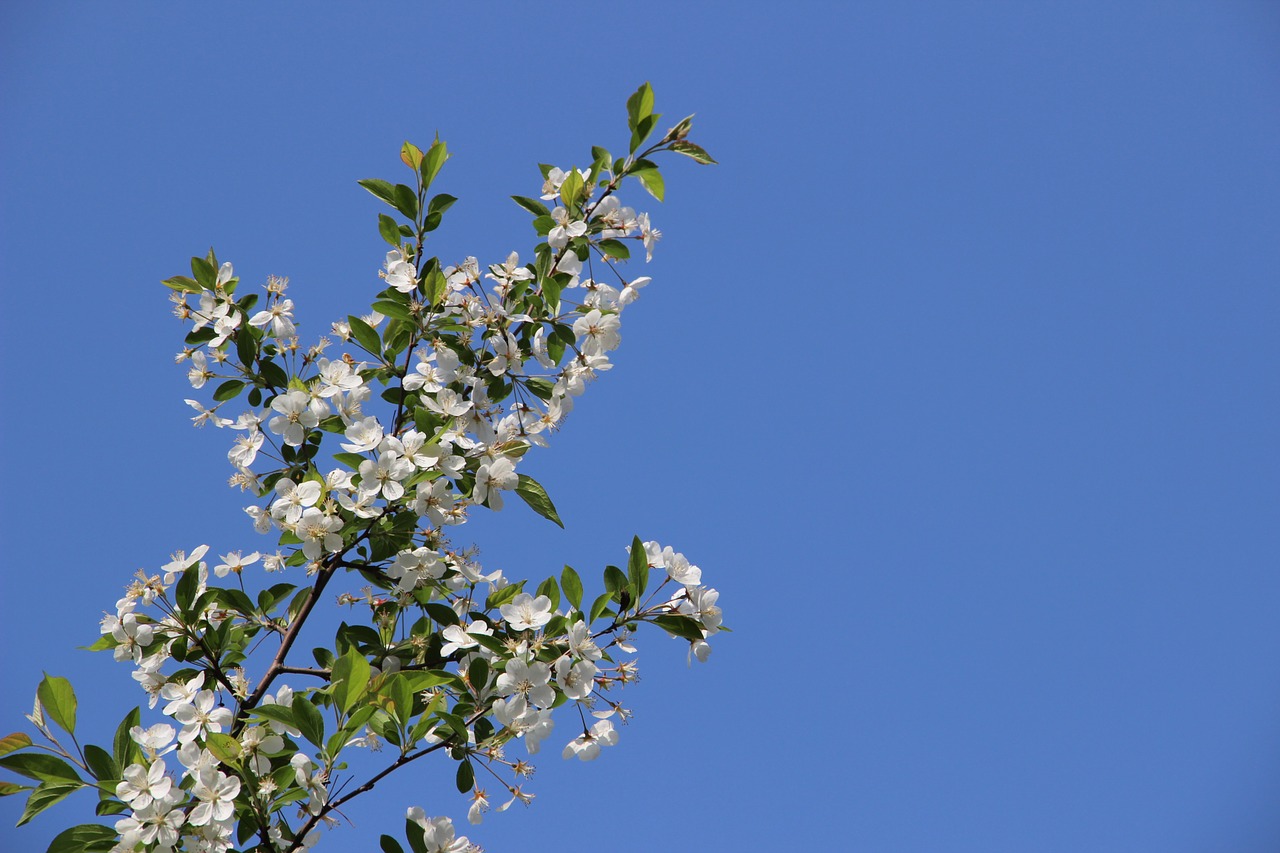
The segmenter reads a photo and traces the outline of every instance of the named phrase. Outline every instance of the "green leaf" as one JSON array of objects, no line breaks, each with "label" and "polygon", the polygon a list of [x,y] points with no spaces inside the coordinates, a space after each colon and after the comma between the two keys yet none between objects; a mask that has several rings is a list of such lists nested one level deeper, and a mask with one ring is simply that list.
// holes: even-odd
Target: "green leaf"
[{"label": "green leaf", "polygon": [[516,492],[534,511],[555,523],[563,529],[564,525],[544,488],[538,482],[528,475],[519,474]]},{"label": "green leaf", "polygon": [[487,684],[490,671],[487,661],[482,657],[477,654],[473,659],[467,670],[467,678],[473,690],[478,694],[483,692]]},{"label": "green leaf", "polygon": [[413,853],[429,853],[426,846],[424,829],[418,824],[412,820],[406,820],[406,836]]},{"label": "green leaf", "polygon": [[46,853],[104,853],[114,847],[119,838],[114,829],[99,824],[84,824],[69,828],[54,838],[47,849]]},{"label": "green leaf", "polygon": [[53,805],[59,802],[83,786],[79,785],[42,785],[32,791],[22,815],[15,826],[23,826],[37,815]]},{"label": "green leaf", "polygon": [[32,742],[29,736],[21,732],[15,732],[0,739],[0,756],[31,746]]},{"label": "green leaf", "polygon": [[427,304],[434,306],[439,304],[447,289],[447,281],[442,272],[437,268],[432,270],[424,276],[423,282]]},{"label": "green leaf", "polygon": [[415,220],[418,212],[418,207],[416,193],[411,187],[403,184],[396,184],[393,189],[393,204],[398,211],[411,220]]},{"label": "green leaf", "polygon": [[12,782],[0,781],[0,797],[10,796],[19,793],[23,791],[32,790],[31,786],[20,785]]},{"label": "green leaf", "polygon": [[431,198],[428,204],[428,212],[434,214],[442,214],[455,204],[458,199],[450,194],[438,194]]},{"label": "green leaf", "polygon": [[433,143],[424,157],[422,163],[421,173],[424,181],[424,188],[430,185],[438,174],[442,166],[449,156],[445,142],[437,139]]},{"label": "green leaf", "polygon": [[0,756],[0,766],[24,776],[57,785],[82,784],[82,780],[71,765],[59,758],[47,754],[23,753]]},{"label": "green leaf", "polygon": [[192,257],[191,262],[191,266],[194,277],[202,289],[214,290],[216,284],[217,270],[208,260],[197,257]]},{"label": "green leaf", "polygon": [[16,826],[23,826],[40,813],[64,799],[72,793],[80,789],[84,785],[52,785],[44,784],[32,791],[25,808]]},{"label": "green leaf", "polygon": [[237,396],[244,387],[245,383],[239,380],[229,380],[220,384],[213,394],[213,400],[217,402],[222,402],[230,400]]},{"label": "green leaf", "polygon": [[593,165],[600,169],[607,170],[612,166],[612,156],[608,150],[598,146],[592,146],[591,151],[593,161]]},{"label": "green leaf", "polygon": [[423,156],[421,150],[411,143],[407,141],[402,144],[401,158],[405,165],[416,171],[420,168]]},{"label": "green leaf", "polygon": [[665,187],[663,179],[657,167],[636,170],[631,173],[653,197],[662,202],[664,198]]},{"label": "green leaf", "polygon": [[456,786],[460,793],[468,793],[474,786],[474,771],[470,761],[465,760],[460,762],[456,776]]},{"label": "green leaf", "polygon": [[181,276],[176,276],[163,280],[162,284],[176,291],[185,292],[200,293],[203,289],[198,283],[189,277]]},{"label": "green leaf", "polygon": [[241,748],[239,742],[229,734],[209,732],[205,740],[206,746],[219,761],[225,764],[231,764],[238,761],[241,756]]},{"label": "green leaf", "polygon": [[542,281],[543,295],[549,312],[555,314],[559,313],[560,296],[562,292],[562,285],[553,278],[549,277]]},{"label": "green leaf", "polygon": [[570,565],[565,565],[562,572],[560,584],[567,600],[575,609],[580,610],[583,591],[581,580],[577,572]]},{"label": "green leaf", "polygon": [[380,234],[387,243],[396,248],[401,248],[401,236],[398,223],[391,217],[385,214],[380,213],[378,216],[378,229]]},{"label": "green leaf", "polygon": [[278,388],[284,388],[288,386],[289,382],[289,377],[282,367],[269,359],[260,362],[259,367],[261,377],[271,386]]},{"label": "green leaf", "polygon": [[392,705],[390,711],[395,719],[402,727],[406,727],[411,720],[414,693],[407,679],[396,673],[380,692],[391,701]]},{"label": "green leaf", "polygon": [[653,617],[654,624],[675,635],[693,641],[703,639],[703,633],[698,622],[689,617],[674,615],[662,615]]},{"label": "green leaf", "polygon": [[630,150],[633,154],[652,133],[661,117],[661,114],[653,114],[642,119],[638,122],[633,130],[630,146]]},{"label": "green leaf", "polygon": [[297,727],[304,737],[319,748],[323,748],[324,742],[324,721],[319,711],[314,704],[305,697],[295,697],[292,707]]},{"label": "green leaf", "polygon": [[353,470],[358,471],[360,465],[368,459],[361,454],[342,452],[333,454],[335,460],[349,467]]},{"label": "green leaf", "polygon": [[588,623],[593,622],[601,616],[608,608],[608,606],[612,600],[612,596],[610,592],[604,592],[593,603],[588,614]]},{"label": "green leaf", "polygon": [[136,707],[127,713],[116,730],[113,741],[113,757],[118,766],[125,767],[134,762],[130,759],[140,749],[130,736],[130,728],[140,725],[141,716],[140,707]]},{"label": "green leaf", "polygon": [[84,747],[84,753],[87,765],[94,776],[98,781],[111,780],[119,780],[121,776],[121,770],[111,755],[104,749],[95,745],[89,744]]},{"label": "green leaf", "polygon": [[628,565],[628,580],[634,598],[637,603],[642,600],[648,585],[649,570],[647,554],[639,537],[635,536],[632,542]]},{"label": "green leaf", "polygon": [[[293,708],[277,704],[264,704],[250,710],[251,715],[301,729],[293,709],[305,702],[295,697]],[[311,590],[303,590],[309,593]]]},{"label": "green leaf", "polygon": [[371,667],[366,658],[353,645],[336,661],[331,672],[332,694],[334,701],[343,713],[349,712],[366,693],[371,673]]},{"label": "green leaf", "polygon": [[558,586],[554,577],[548,577],[539,585],[536,591],[537,596],[547,596],[551,602],[551,607],[553,611],[559,608],[560,594]]},{"label": "green leaf", "polygon": [[449,606],[437,602],[435,603],[429,603],[424,606],[428,614],[434,621],[443,626],[459,625],[461,621],[456,612]]},{"label": "green leaf", "polygon": [[717,164],[717,161],[712,158],[703,148],[691,142],[684,140],[680,140],[670,144],[670,150],[684,155],[690,157],[700,164]]},{"label": "green leaf", "polygon": [[359,344],[372,354],[381,356],[381,343],[376,331],[363,320],[353,315],[348,315],[348,322],[352,335]]},{"label": "green leaf", "polygon": [[365,179],[358,181],[358,184],[376,197],[390,205],[395,206],[395,194],[394,187],[387,181],[376,179]]},{"label": "green leaf", "polygon": [[597,244],[598,248],[609,256],[615,258],[625,260],[630,258],[630,252],[627,246],[620,241],[615,239],[600,240]]},{"label": "green leaf", "polygon": [[412,323],[414,319],[407,306],[399,302],[385,299],[373,302],[371,307],[376,311],[388,317]]},{"label": "green leaf", "polygon": [[38,687],[37,696],[48,717],[67,732],[73,734],[76,724],[77,701],[71,683],[65,678],[50,676],[46,673]]},{"label": "green leaf", "polygon": [[403,848],[396,839],[388,835],[384,834],[380,836],[380,847],[383,853],[404,853]]},{"label": "green leaf", "polygon": [[641,121],[651,115],[654,101],[654,96],[650,84],[646,81],[627,99],[628,124],[630,129],[634,130]]},{"label": "green leaf", "polygon": [[550,210],[538,200],[521,196],[510,196],[519,206],[536,216],[550,217]]},{"label": "green leaf", "polygon": [[584,186],[584,181],[577,168],[572,167],[561,184],[560,197],[566,207],[572,208],[577,204],[579,196]]},{"label": "green leaf", "polygon": [[183,572],[175,588],[175,601],[179,610],[184,612],[189,611],[194,601],[195,595],[199,580],[199,561],[196,561]]},{"label": "green leaf", "polygon": [[614,599],[618,598],[620,593],[627,587],[628,583],[626,575],[617,567],[611,565],[606,567],[603,577],[604,586],[606,590]]}]

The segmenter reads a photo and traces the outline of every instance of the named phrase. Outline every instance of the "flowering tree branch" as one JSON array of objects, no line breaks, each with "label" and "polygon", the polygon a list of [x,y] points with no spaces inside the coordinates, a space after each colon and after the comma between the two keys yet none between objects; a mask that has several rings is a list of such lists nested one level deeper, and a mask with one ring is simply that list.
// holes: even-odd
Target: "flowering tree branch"
[{"label": "flowering tree branch", "polygon": [[[556,709],[572,705],[577,720],[561,755],[590,761],[619,739],[613,723],[630,715],[613,691],[636,680],[634,636],[644,623],[688,642],[689,658],[707,659],[710,638],[723,629],[717,591],[702,585],[701,570],[671,548],[633,537],[624,567],[604,567],[601,594],[588,603],[581,577],[571,567],[536,584],[483,570],[447,533],[481,509],[500,511],[511,492],[541,516],[564,526],[542,484],[516,468],[533,448],[542,447],[621,344],[621,315],[651,280],[623,273],[634,247],[650,259],[661,233],[618,197],[629,178],[661,202],[666,184],[653,157],[670,152],[713,164],[705,150],[688,140],[690,117],[647,146],[659,119],[646,83],[627,102],[630,143],[625,157],[594,147],[588,169],[543,166],[539,197],[512,196],[530,214],[537,240],[525,265],[515,251],[483,274],[475,257],[449,266],[425,253],[426,242],[456,198],[430,189],[449,155],[444,141],[400,149],[412,183],[367,179],[358,183],[391,209],[378,215],[378,231],[389,245],[371,312],[332,324],[343,351],[330,357],[328,337],[302,348],[285,278],[267,277],[264,296],[240,293],[234,268],[210,253],[191,259],[191,275],[167,278],[176,316],[190,325],[181,355],[192,387],[213,399],[188,401],[197,424],[231,431],[232,485],[253,496],[245,510],[258,534],[275,536],[275,553],[228,551],[215,564],[205,545],[175,555],[156,575],[140,572],[102,624],[97,648],[130,665],[158,720],[144,728],[141,706],[124,716],[108,749],[76,740],[77,699],[69,681],[46,675],[29,719],[45,745],[20,732],[0,739],[0,766],[36,783],[0,782],[0,795],[30,792],[22,824],[81,788],[98,790],[97,814],[115,822],[74,825],[55,838],[49,853],[171,851],[290,853],[317,845],[342,806],[427,754],[442,753],[454,762],[458,792],[469,796],[468,820],[478,825],[491,804],[475,773],[479,767],[511,795],[496,811],[532,798],[518,783],[533,766],[506,753],[519,742],[533,756],[553,730]],[[364,609],[368,622],[343,623],[328,646],[313,650],[315,667],[296,660],[296,642],[325,594],[340,576],[364,585],[338,594],[339,603]],[[417,807],[409,809],[405,837],[414,853],[475,850],[446,817],[429,818]],[[377,770],[358,769],[383,747],[395,755]],[[232,419],[220,410],[242,396],[249,406]],[[281,681],[291,674],[319,680],[296,688]],[[302,585],[279,580],[287,571],[307,573]],[[399,841],[384,834],[383,851],[404,851]],[[49,722],[70,736],[73,749],[64,748]],[[621,287],[594,278],[600,264]]]}]

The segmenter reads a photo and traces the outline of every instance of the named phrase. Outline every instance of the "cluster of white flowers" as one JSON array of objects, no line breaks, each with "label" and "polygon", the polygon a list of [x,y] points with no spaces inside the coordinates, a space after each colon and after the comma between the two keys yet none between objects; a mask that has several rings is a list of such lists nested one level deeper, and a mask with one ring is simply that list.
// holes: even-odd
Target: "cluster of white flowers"
[{"label": "cluster of white flowers", "polygon": [[[688,642],[690,659],[707,660],[710,638],[722,629],[717,590],[703,586],[701,570],[672,548],[634,539],[625,570],[606,568],[603,596],[584,604],[581,579],[570,567],[531,592],[499,571],[486,572],[446,536],[478,506],[498,511],[513,494],[556,524],[561,520],[541,484],[517,469],[533,446],[544,446],[591,381],[612,367],[611,354],[621,344],[621,315],[651,279],[621,274],[628,239],[651,257],[660,233],[616,195],[623,177],[633,174],[652,192],[662,185],[646,155],[659,149],[710,159],[686,138],[688,119],[649,149],[615,164],[606,152],[588,169],[545,168],[541,201],[519,198],[543,239],[526,265],[515,251],[483,272],[476,257],[449,267],[423,257],[422,241],[452,197],[426,198],[427,187],[446,155],[439,141],[426,154],[407,144],[401,157],[414,170],[419,189],[372,180],[361,183],[414,224],[379,228],[392,245],[378,273],[386,285],[368,314],[332,324],[345,352],[328,356],[329,339],[302,349],[286,279],[268,278],[265,303],[239,292],[234,267],[213,257],[192,259],[193,278],[171,278],[176,315],[192,324],[179,360],[194,390],[212,387],[213,403],[190,400],[196,426],[212,425],[236,434],[227,455],[256,532],[278,536],[276,552],[234,549],[206,562],[207,544],[175,555],[153,575],[142,570],[102,623],[99,647],[133,666],[133,675],[165,722],[123,727],[115,745],[118,776],[104,769],[117,802],[115,853],[228,850],[254,836],[263,850],[287,853],[314,846],[336,809],[367,788],[344,777],[343,749],[397,747],[385,773],[437,750],[459,763],[459,788],[470,791],[469,821],[480,823],[491,802],[474,780],[472,764],[483,764],[510,794],[496,812],[533,799],[518,783],[533,767],[504,753],[517,740],[533,756],[555,728],[554,709],[573,705],[578,722],[561,755],[588,762],[619,741],[616,727],[631,714],[610,692],[638,679],[632,630],[646,622]],[[338,595],[339,603],[367,605],[374,628],[342,626],[332,651],[316,650],[317,668],[285,665],[290,648],[327,583],[349,569],[370,585]],[[479,851],[444,818],[429,818],[416,807],[408,814],[422,850]],[[280,645],[255,682],[246,672],[261,641],[274,636]],[[644,86],[628,106],[633,135],[649,115]],[[316,686],[295,689],[280,680],[285,673],[320,679]],[[220,412],[229,401],[246,394],[249,406],[233,419]],[[289,567],[306,570],[301,587],[273,576]],[[39,700],[31,719],[47,735]]]}]

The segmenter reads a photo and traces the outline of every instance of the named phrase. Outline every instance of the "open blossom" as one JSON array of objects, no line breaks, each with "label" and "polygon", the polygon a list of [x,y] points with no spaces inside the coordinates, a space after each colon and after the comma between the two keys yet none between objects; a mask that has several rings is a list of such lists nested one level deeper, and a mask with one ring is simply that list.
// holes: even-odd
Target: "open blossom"
[{"label": "open blossom", "polygon": [[403,293],[410,293],[417,285],[416,272],[412,264],[406,261],[403,252],[397,249],[393,249],[387,253],[385,260],[385,269],[381,274],[390,286]]},{"label": "open blossom", "polygon": [[279,498],[271,505],[271,516],[293,525],[298,522],[306,508],[315,506],[322,493],[321,483],[309,479],[298,485],[288,478],[282,478],[274,485]]},{"label": "open blossom", "polygon": [[157,759],[149,767],[139,764],[130,765],[122,772],[122,780],[116,787],[116,796],[135,810],[144,809],[156,799],[161,799],[167,796],[172,786],[172,779],[166,775],[166,768],[163,760]]},{"label": "open blossom", "polygon": [[531,702],[543,707],[550,707],[555,700],[555,693],[550,684],[551,672],[549,665],[539,661],[529,664],[517,659],[508,661],[505,671],[497,677],[496,686],[498,694],[505,697],[514,694],[524,695]]},{"label": "open blossom", "polygon": [[338,533],[343,527],[342,519],[326,515],[315,507],[306,508],[296,526],[298,538],[303,539],[303,553],[308,559],[317,560],[325,553],[333,553],[342,547],[342,537]]},{"label": "open blossom", "polygon": [[307,431],[316,427],[321,417],[328,414],[328,407],[321,398],[312,398],[307,392],[294,389],[272,400],[271,409],[279,414],[268,422],[268,426],[273,433],[283,436],[286,444],[296,447],[302,445]]},{"label": "open blossom", "polygon": [[610,720],[599,720],[591,729],[569,743],[561,753],[564,758],[576,757],[582,761],[590,761],[598,756],[602,746],[609,746],[616,745],[618,736]]},{"label": "open blossom", "polygon": [[376,417],[369,416],[353,423],[345,430],[344,434],[348,441],[341,443],[342,448],[348,452],[357,453],[369,452],[378,447],[384,436],[383,428]]},{"label": "open blossom", "polygon": [[456,651],[474,648],[478,646],[478,641],[471,635],[493,636],[493,630],[484,619],[471,623],[465,630],[459,625],[453,625],[446,627],[442,633],[442,637],[446,642],[441,649],[441,655],[446,658]]},{"label": "open blossom", "polygon": [[294,337],[297,333],[293,318],[294,302],[290,299],[283,299],[276,302],[268,308],[255,314],[249,321],[251,326],[263,328],[270,324],[271,329],[270,335],[278,339]]},{"label": "open blossom", "polygon": [[316,363],[319,371],[320,386],[316,393],[321,397],[329,398],[336,394],[349,392],[358,388],[363,384],[362,378],[346,362],[339,359],[331,360],[322,358]]},{"label": "open blossom", "polygon": [[439,579],[443,574],[446,567],[436,552],[424,547],[399,553],[387,570],[387,575],[399,581],[398,589],[403,592],[410,592],[429,579]]},{"label": "open blossom", "polygon": [[621,344],[619,331],[620,319],[617,314],[603,314],[598,309],[594,309],[575,321],[573,327],[574,334],[581,340],[580,348],[582,352],[588,355],[595,355],[615,349]]},{"label": "open blossom", "polygon": [[501,605],[500,610],[503,618],[513,630],[519,631],[539,628],[549,622],[553,614],[550,598],[545,595],[540,595],[535,598],[528,593],[520,592],[507,604]]},{"label": "open blossom", "polygon": [[173,713],[174,718],[184,726],[177,739],[184,744],[190,743],[210,732],[222,732],[224,728],[231,725],[233,717],[231,710],[224,707],[214,707],[216,700],[215,694],[209,690],[200,690],[189,704],[181,704]]},{"label": "open blossom", "polygon": [[506,457],[499,458],[481,465],[476,474],[475,484],[471,500],[477,503],[483,503],[487,500],[491,509],[500,510],[503,505],[500,490],[514,489],[518,483],[518,476],[514,470],[514,463]]},{"label": "open blossom", "polygon": [[590,660],[582,660],[574,663],[567,657],[561,657],[555,661],[556,682],[567,697],[573,700],[583,700],[589,696],[594,686],[594,679],[597,673],[597,667]]},{"label": "open blossom", "polygon": [[191,385],[195,389],[202,388],[206,383],[208,379],[213,377],[214,374],[208,368],[207,359],[203,351],[198,350],[191,355],[192,366],[188,372],[188,379]]},{"label": "open blossom", "polygon": [[233,816],[235,799],[240,791],[241,784],[239,779],[217,770],[205,770],[195,775],[191,793],[199,800],[199,804],[188,815],[188,823],[193,826],[203,826],[213,821],[226,821]]},{"label": "open blossom", "polygon": [[361,463],[358,470],[361,477],[359,491],[364,494],[376,497],[379,493],[389,501],[399,500],[405,493],[402,481],[413,475],[415,469],[412,463],[393,452],[386,452],[374,460],[367,460]]},{"label": "open blossom", "polygon": [[242,557],[239,551],[234,551],[222,556],[222,563],[214,566],[214,572],[217,577],[225,577],[230,573],[240,574],[245,567],[258,561],[260,557],[259,552],[253,552],[246,556]]},{"label": "open blossom", "polygon": [[472,846],[467,837],[455,837],[456,833],[451,820],[446,817],[428,818],[420,807],[412,807],[408,810],[407,818],[422,827],[426,853],[479,853],[479,848]]},{"label": "open blossom", "polygon": [[568,209],[563,207],[557,207],[550,211],[555,224],[547,236],[547,241],[551,248],[556,249],[562,248],[572,239],[584,235],[587,231],[587,222],[580,220],[574,221],[570,219],[570,213]]}]

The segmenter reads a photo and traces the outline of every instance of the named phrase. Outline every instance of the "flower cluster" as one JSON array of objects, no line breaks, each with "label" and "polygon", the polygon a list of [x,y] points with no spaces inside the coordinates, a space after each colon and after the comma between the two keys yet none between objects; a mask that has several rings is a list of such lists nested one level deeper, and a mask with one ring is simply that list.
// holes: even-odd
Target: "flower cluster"
[{"label": "flower cluster", "polygon": [[[600,595],[587,602],[580,576],[571,567],[535,586],[484,569],[449,537],[478,508],[500,511],[512,495],[558,525],[562,521],[544,488],[520,469],[530,449],[544,446],[590,383],[608,369],[621,340],[621,315],[651,279],[623,274],[633,243],[650,259],[659,236],[647,214],[621,204],[618,190],[631,177],[661,201],[664,183],[650,155],[666,150],[714,163],[688,136],[688,118],[641,152],[657,121],[647,83],[627,103],[632,146],[624,159],[594,148],[590,169],[543,167],[540,198],[518,197],[540,239],[525,265],[516,251],[484,271],[476,257],[446,266],[422,249],[454,197],[428,191],[449,154],[438,139],[426,152],[406,142],[401,158],[415,176],[413,186],[368,179],[360,184],[400,216],[379,215],[379,231],[389,245],[371,312],[332,323],[333,336],[302,347],[286,278],[268,277],[262,308],[257,294],[242,295],[233,266],[209,256],[192,259],[192,276],[169,278],[176,315],[191,324],[180,356],[193,390],[212,388],[212,401],[189,400],[197,427],[210,424],[234,434],[227,456],[256,533],[275,537],[274,550],[232,550],[207,561],[208,546],[177,553],[155,575],[142,570],[101,626],[100,647],[128,664],[163,721],[143,729],[140,708],[122,721],[113,750],[74,755],[60,747],[45,717],[74,730],[75,694],[60,678],[42,681],[32,721],[61,756],[92,775],[116,824],[76,827],[96,850],[224,852],[238,845],[278,853],[312,847],[339,808],[393,771],[435,752],[455,762],[459,790],[469,795],[468,820],[478,824],[491,804],[474,771],[481,766],[506,789],[505,808],[532,800],[520,783],[533,766],[506,753],[516,741],[532,756],[554,731],[556,709],[572,705],[578,721],[561,754],[587,761],[619,741],[615,724],[630,715],[612,691],[638,679],[633,633],[645,622],[688,642],[690,660],[705,661],[721,622],[717,591],[702,585],[701,570],[672,548],[633,538],[623,567],[607,566]],[[289,657],[301,629],[335,577],[359,579],[338,601],[367,610],[369,625],[341,625],[330,649],[316,649],[314,668]],[[407,829],[414,850],[477,850],[444,819],[411,809]],[[343,756],[349,750],[387,754],[380,768],[362,783]],[[0,764],[31,776],[35,767],[18,755]],[[232,418],[223,409],[242,395],[249,405]]]}]

